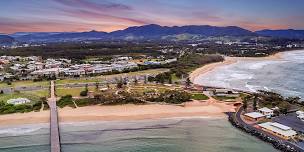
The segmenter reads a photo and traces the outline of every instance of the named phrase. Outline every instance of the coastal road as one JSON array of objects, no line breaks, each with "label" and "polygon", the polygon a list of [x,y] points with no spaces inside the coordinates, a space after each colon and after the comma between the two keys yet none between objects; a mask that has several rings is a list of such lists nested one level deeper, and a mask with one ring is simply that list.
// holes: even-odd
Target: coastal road
[{"label": "coastal road", "polygon": [[59,152],[61,151],[60,142],[59,125],[58,118],[58,114],[56,102],[57,100],[55,94],[55,86],[54,81],[51,81],[50,98],[49,97],[48,101],[50,108],[50,136],[51,148],[51,152]]}]

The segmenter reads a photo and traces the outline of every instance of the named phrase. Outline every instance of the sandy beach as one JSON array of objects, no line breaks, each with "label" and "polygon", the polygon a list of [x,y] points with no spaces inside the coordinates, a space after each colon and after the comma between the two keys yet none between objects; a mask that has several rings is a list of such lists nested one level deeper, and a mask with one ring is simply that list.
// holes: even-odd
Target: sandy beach
[{"label": "sandy beach", "polygon": [[[222,103],[216,102],[212,99],[204,102],[195,101],[187,103],[182,106],[153,104],[145,105],[133,105],[103,106],[96,106],[80,107],[75,109],[67,108],[59,109],[59,118],[60,122],[71,122],[94,121],[98,121],[131,120],[156,119],[162,118],[183,117],[199,116],[216,117],[225,117],[224,112],[230,112],[235,110],[233,105]],[[41,112],[32,112],[28,113],[18,114],[0,115],[0,127],[4,126],[17,125],[27,124],[48,123],[50,118],[49,115],[49,111],[45,111]]]},{"label": "sandy beach", "polygon": [[282,52],[278,53],[276,53],[276,54],[265,57],[225,57],[225,60],[222,62],[213,63],[203,66],[202,67],[197,69],[192,72],[191,72],[189,76],[191,81],[194,82],[195,78],[201,75],[207,74],[207,73],[212,71],[219,67],[232,64],[242,60],[257,60],[255,61],[262,60],[277,60],[281,59],[282,55]]}]

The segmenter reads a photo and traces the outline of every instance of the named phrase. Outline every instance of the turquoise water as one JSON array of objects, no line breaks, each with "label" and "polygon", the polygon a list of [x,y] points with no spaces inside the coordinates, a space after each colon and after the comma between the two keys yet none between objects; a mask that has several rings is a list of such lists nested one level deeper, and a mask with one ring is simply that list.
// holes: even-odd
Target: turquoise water
[{"label": "turquoise water", "polygon": [[[147,120],[143,121],[119,122],[98,122],[65,124],[61,125],[62,152],[67,152],[224,152],[257,152],[275,152],[276,150],[270,145],[261,141],[234,128],[230,125],[226,119],[209,119],[205,118],[179,119],[174,119]],[[2,135],[0,139],[0,152],[40,152],[49,151],[47,130],[49,128],[42,128],[40,129],[23,135],[11,136]]]},{"label": "turquoise water", "polygon": [[49,131],[48,124],[40,124],[38,125],[30,125],[1,128],[0,129],[0,151],[3,152],[48,152],[50,151],[49,138]]}]

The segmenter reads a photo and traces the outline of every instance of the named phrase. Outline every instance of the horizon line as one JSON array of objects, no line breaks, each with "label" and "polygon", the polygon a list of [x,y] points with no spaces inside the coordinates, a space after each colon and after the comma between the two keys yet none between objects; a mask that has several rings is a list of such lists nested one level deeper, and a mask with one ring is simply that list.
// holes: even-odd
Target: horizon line
[{"label": "horizon line", "polygon": [[125,30],[132,27],[140,27],[152,25],[155,25],[163,27],[176,27],[193,26],[203,26],[220,27],[236,27],[241,28],[247,30],[251,32],[254,32],[266,30],[304,30],[304,29],[295,29],[291,28],[279,29],[275,29],[267,28],[259,30],[252,30],[239,26],[234,25],[220,26],[204,24],[198,25],[200,24],[195,25],[197,24],[175,25],[169,25],[151,24],[144,24],[142,25],[134,26],[130,26],[128,27],[115,30],[111,31],[101,31],[93,29],[92,30],[76,31],[49,31],[51,32],[43,31],[21,31],[10,33],[0,32],[0,35],[9,35],[19,33],[77,33],[90,32],[94,31],[99,32],[110,33],[122,30]]}]

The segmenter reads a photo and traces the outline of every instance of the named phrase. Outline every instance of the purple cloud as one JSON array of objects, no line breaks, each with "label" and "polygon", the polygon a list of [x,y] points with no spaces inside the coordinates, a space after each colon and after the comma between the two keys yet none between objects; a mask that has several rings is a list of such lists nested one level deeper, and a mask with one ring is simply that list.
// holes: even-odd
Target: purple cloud
[{"label": "purple cloud", "polygon": [[114,10],[112,11],[127,10],[131,10],[133,9],[129,6],[117,3],[110,2],[105,0],[100,2],[101,3],[96,3],[86,0],[52,0],[63,5],[70,7],[83,8],[98,11],[107,11]]}]

